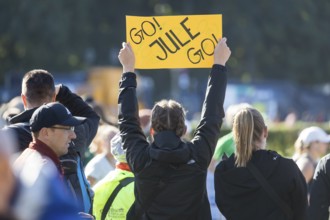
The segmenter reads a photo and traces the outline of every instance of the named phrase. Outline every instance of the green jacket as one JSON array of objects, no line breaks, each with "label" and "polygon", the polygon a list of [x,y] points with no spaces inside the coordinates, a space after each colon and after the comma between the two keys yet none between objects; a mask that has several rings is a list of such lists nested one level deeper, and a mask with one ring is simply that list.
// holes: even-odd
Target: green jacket
[{"label": "green jacket", "polygon": [[[121,180],[128,177],[134,177],[133,172],[122,170],[117,168],[113,171],[112,171],[105,177],[93,187],[94,193],[95,192],[93,204],[93,214],[96,220],[100,220],[102,213],[104,207],[107,201]],[[126,220],[126,215],[128,211],[133,203],[135,199],[134,192],[134,182],[131,183],[124,187],[119,191],[110,208],[107,214],[106,219],[110,220]]]},{"label": "green jacket", "polygon": [[224,154],[229,158],[235,151],[235,144],[233,138],[233,133],[231,132],[226,135],[220,138],[217,143],[213,157],[214,160],[219,161],[221,160]]}]

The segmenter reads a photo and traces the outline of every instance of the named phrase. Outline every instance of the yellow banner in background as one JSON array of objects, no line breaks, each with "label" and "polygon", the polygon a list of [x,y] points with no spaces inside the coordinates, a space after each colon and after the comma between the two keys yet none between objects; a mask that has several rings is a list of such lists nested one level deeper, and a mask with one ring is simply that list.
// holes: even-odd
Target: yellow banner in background
[{"label": "yellow banner in background", "polygon": [[222,15],[192,15],[141,17],[137,16],[126,16],[126,40],[131,43],[136,57],[136,69],[151,69],[174,68],[210,68],[213,63],[213,53],[218,40],[222,37]]}]

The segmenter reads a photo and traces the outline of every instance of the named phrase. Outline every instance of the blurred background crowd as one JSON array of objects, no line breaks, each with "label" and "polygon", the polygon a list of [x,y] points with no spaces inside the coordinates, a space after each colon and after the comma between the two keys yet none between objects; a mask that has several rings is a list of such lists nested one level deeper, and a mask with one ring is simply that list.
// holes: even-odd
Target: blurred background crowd
[{"label": "blurred background crowd", "polygon": [[[317,125],[329,131],[330,107],[330,82],[329,44],[327,38],[330,34],[330,29],[328,25],[330,5],[329,1],[321,0],[317,2],[296,0],[269,2],[258,0],[251,2],[219,1],[181,1],[161,0],[121,1],[87,0],[68,2],[63,0],[44,2],[36,0],[22,1],[0,1],[0,94],[2,126],[9,114],[16,114],[23,109],[19,99],[22,75],[30,69],[41,68],[49,70],[54,76],[57,83],[64,83],[73,91],[95,104],[105,120],[116,125],[118,82],[121,72],[117,56],[121,42],[126,40],[125,25],[125,15],[149,16],[203,14],[223,14],[223,35],[227,37],[233,52],[231,58],[227,64],[230,74],[225,103],[225,109],[234,104],[245,102],[251,104],[264,114],[269,126],[273,127],[269,141],[272,142],[273,136],[278,151],[286,155],[292,155],[294,141],[298,133],[309,124]],[[138,70],[139,84],[138,96],[142,108],[151,108],[156,100],[172,97],[182,103],[188,111],[187,118],[192,131],[202,103],[206,83],[204,69],[159,69],[157,70]],[[228,133],[225,125],[223,133]]]},{"label": "blurred background crowd", "polygon": [[[125,15],[147,16],[210,14],[222,14],[223,25],[222,29],[223,35],[227,37],[232,54],[227,64],[229,79],[224,106],[225,111],[240,103],[247,103],[262,112],[270,132],[267,141],[268,147],[287,157],[303,155],[315,155],[315,162],[328,151],[329,136],[316,131],[328,139],[322,141],[315,133],[301,133],[303,129],[316,125],[330,134],[330,66],[329,57],[330,45],[328,41],[330,34],[329,22],[330,18],[330,1],[326,0],[313,1],[309,0],[249,1],[175,0],[141,0],[137,1],[121,0],[108,1],[104,0],[54,1],[28,0],[0,0],[0,129],[7,124],[8,117],[18,114],[24,110],[20,95],[23,75],[31,69],[45,69],[52,73],[56,84],[63,83],[89,103],[101,118],[98,132],[85,156],[84,165],[90,162],[84,169],[91,186],[95,184],[111,170],[115,169],[115,159],[110,151],[110,140],[117,132],[117,114],[118,84],[122,71],[117,55],[122,42],[126,40]],[[189,110],[187,117],[188,132],[185,138],[190,139],[199,120],[200,111],[205,93],[207,69],[157,69],[153,70],[138,70],[138,96],[140,107],[140,118],[145,134],[148,135],[150,123],[150,110],[157,100],[172,98],[182,103],[184,108]],[[221,137],[231,134],[231,123],[226,121],[221,129]],[[212,164],[217,163],[226,152],[221,152]],[[211,198],[212,213],[218,211],[214,203]],[[307,177],[304,172],[307,183],[311,177]]]},{"label": "blurred background crowd", "polygon": [[[269,144],[285,155],[291,155],[293,151],[293,143],[299,132],[310,124],[317,125],[329,131],[330,107],[329,99],[330,93],[330,78],[329,47],[328,38],[330,31],[328,26],[330,3],[325,0],[315,2],[292,0],[287,1],[267,2],[259,0],[250,2],[198,0],[184,1],[156,0],[126,1],[85,0],[70,2],[62,0],[45,2],[36,0],[20,1],[0,1],[0,94],[2,126],[9,114],[16,114],[23,109],[19,100],[21,80],[24,73],[35,68],[45,68],[53,74],[57,83],[63,83],[69,86],[71,90],[83,96],[97,107],[104,120],[116,125],[118,82],[121,72],[117,56],[121,42],[126,40],[125,25],[125,15],[149,16],[203,14],[223,14],[223,35],[229,39],[228,43],[232,49],[232,56],[227,65],[229,70],[229,80],[224,109],[234,104],[245,102],[250,104],[263,113],[271,129],[269,143],[276,136],[273,144]],[[170,97],[180,101],[188,111],[187,116],[192,131],[202,103],[206,83],[204,75],[208,73],[208,69],[160,69],[158,70],[139,70],[139,89],[138,94],[141,106],[148,109],[158,100]],[[225,126],[223,132],[228,133]]]}]

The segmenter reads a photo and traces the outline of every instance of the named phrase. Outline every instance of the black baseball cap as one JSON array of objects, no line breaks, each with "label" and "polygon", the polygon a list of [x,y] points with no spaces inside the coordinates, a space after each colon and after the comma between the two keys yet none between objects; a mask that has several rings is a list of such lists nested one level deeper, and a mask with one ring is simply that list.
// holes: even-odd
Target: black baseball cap
[{"label": "black baseball cap", "polygon": [[31,119],[30,120],[30,128],[32,132],[36,132],[40,130],[44,127],[51,127],[55,125],[72,126],[76,126],[82,124],[86,119],[87,118],[73,116],[70,112],[65,106],[60,103],[56,102],[52,102],[52,103],[45,104],[36,109],[32,115]]}]

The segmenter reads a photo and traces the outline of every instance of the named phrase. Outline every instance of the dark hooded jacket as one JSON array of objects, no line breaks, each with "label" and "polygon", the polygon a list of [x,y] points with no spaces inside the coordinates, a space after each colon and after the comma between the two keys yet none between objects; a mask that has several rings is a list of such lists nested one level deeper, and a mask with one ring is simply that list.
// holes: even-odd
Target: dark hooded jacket
[{"label": "dark hooded jacket", "polygon": [[318,220],[329,220],[330,200],[330,153],[321,159],[318,164],[314,173],[313,181],[311,186],[310,197],[310,204],[308,210],[308,219],[311,220],[317,219]]},{"label": "dark hooded jacket", "polygon": [[[100,119],[94,110],[77,95],[71,92],[67,86],[61,85],[58,95],[56,97],[56,101],[60,102],[69,109],[73,116],[77,116],[86,117],[86,120],[83,124],[76,127],[75,130],[77,137],[74,141],[74,147],[82,156],[86,150],[95,136],[98,128],[98,124]],[[19,114],[9,119],[9,124],[6,128],[14,131],[18,139],[18,146],[20,152],[27,148],[32,140],[31,132],[29,126],[29,121],[33,113],[37,108],[36,108],[26,110]]]},{"label": "dark hooded jacket", "polygon": [[[220,162],[216,168],[215,173],[215,184],[216,202],[219,209],[224,216],[229,220],[280,220],[288,219],[285,214],[266,192],[255,178],[246,167],[236,167],[234,154],[226,160]],[[301,172],[293,160],[282,157],[274,151],[259,150],[254,152],[251,161],[260,172],[283,201],[291,208],[293,215],[293,219],[298,220],[302,220],[306,219],[307,200],[307,188],[305,180]]]},{"label": "dark hooded jacket", "polygon": [[[61,85],[59,92],[56,97],[56,101],[61,103],[68,108],[72,115],[77,116],[86,117],[86,121],[82,124],[76,127],[75,128],[76,138],[71,143],[66,155],[61,156],[61,162],[64,169],[65,178],[74,197],[78,199],[78,202],[81,208],[80,211],[89,212],[92,201],[92,193],[83,172],[83,168],[81,158],[84,159],[84,154],[86,150],[95,136],[97,131],[100,118],[92,108],[77,95],[71,92],[68,87]],[[29,125],[30,119],[33,113],[38,108],[35,108],[26,110],[19,114],[9,119],[10,125],[4,128],[13,131],[17,138],[18,142],[18,151],[24,151],[32,140],[32,137]],[[80,174],[80,182],[79,179],[78,174]],[[83,203],[83,201],[88,201]]]},{"label": "dark hooded jacket", "polygon": [[125,150],[127,148],[127,160],[130,167],[135,176],[135,194],[136,200],[129,213],[127,219],[154,219],[161,220],[169,219],[192,220],[197,219],[206,220],[211,219],[210,209],[206,191],[206,179],[207,169],[214,151],[215,146],[219,136],[222,119],[224,116],[223,105],[226,87],[226,68],[220,65],[214,65],[211,72],[209,80],[202,112],[201,119],[193,138],[190,142],[184,142],[172,131],[163,131],[156,134],[152,143],[148,143],[139,124],[138,111],[138,105],[136,95],[136,74],[128,72],[123,74],[120,84],[119,105],[119,126]]}]

